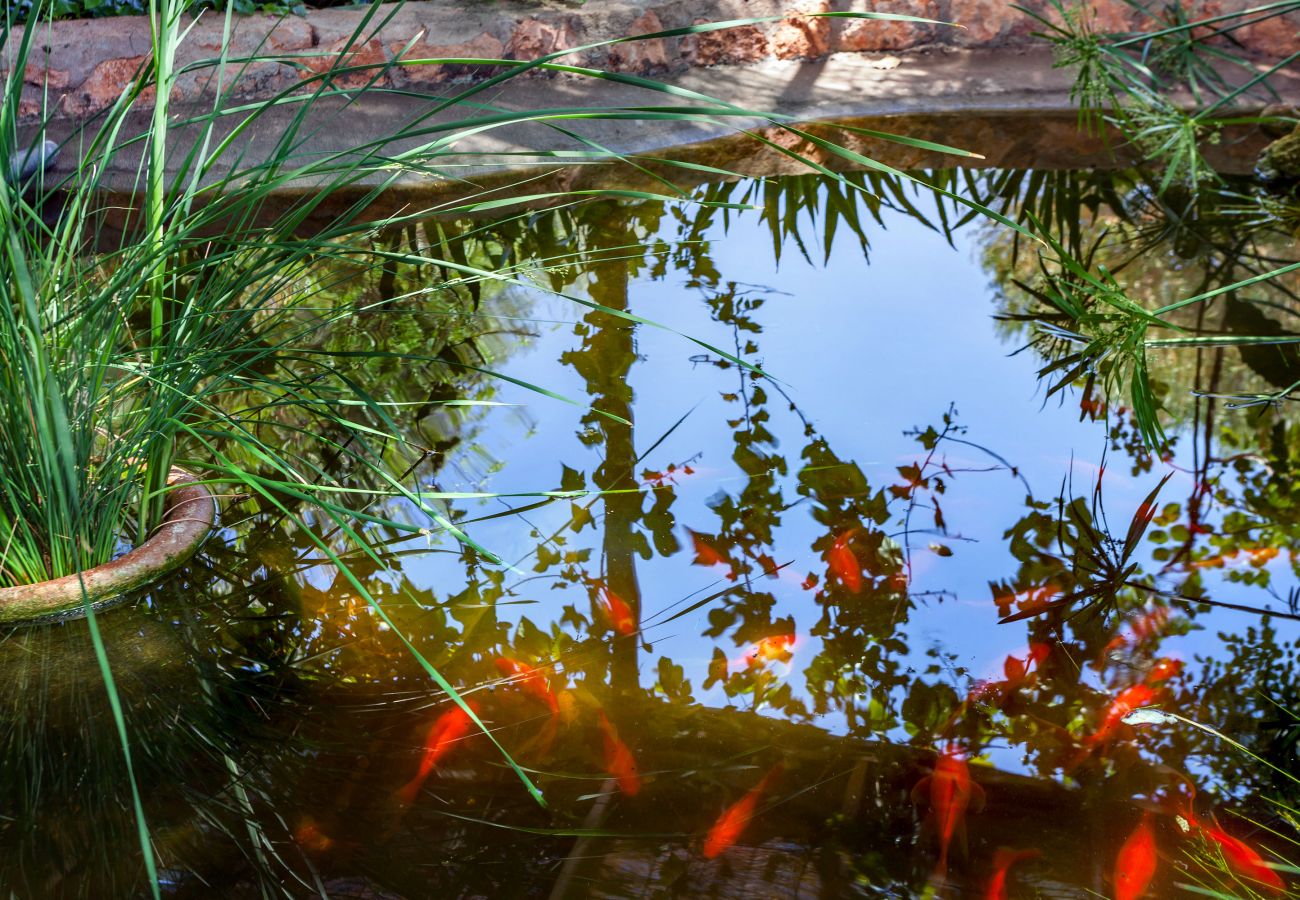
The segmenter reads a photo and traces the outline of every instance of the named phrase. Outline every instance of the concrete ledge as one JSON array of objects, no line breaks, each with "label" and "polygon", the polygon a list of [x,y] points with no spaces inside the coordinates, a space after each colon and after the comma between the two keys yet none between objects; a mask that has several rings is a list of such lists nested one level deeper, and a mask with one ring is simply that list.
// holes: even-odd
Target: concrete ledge
[{"label": "concrete ledge", "polygon": [[[335,65],[379,65],[402,58],[500,58],[526,60],[584,44],[709,22],[775,16],[792,18],[697,35],[652,40],[574,52],[561,61],[612,71],[674,78],[691,71],[711,70],[711,74],[758,67],[762,78],[798,61],[861,60],[864,54],[893,54],[920,49],[1015,50],[1033,45],[1036,23],[1006,0],[603,0],[575,10],[555,3],[417,1],[380,7],[367,22],[367,9],[326,9],[301,17],[246,16],[235,19],[231,50],[235,57],[276,57],[250,65],[233,87],[233,96],[252,99],[269,97]],[[113,104],[148,59],[150,47],[147,17],[63,21],[39,26],[36,53],[25,70],[24,116],[35,119],[43,108],[61,117],[81,120]],[[379,86],[438,93],[451,84],[473,82],[491,74],[487,67],[449,64],[394,68],[383,75]],[[1234,33],[1238,49],[1263,59],[1280,58],[1297,47],[1300,12],[1256,23]],[[1105,33],[1149,29],[1156,23],[1123,0],[1088,0],[1094,28]],[[216,56],[222,43],[223,17],[210,13],[199,20],[180,47],[178,61],[182,68]],[[216,89],[211,68],[182,75],[173,100],[183,104],[211,104]],[[803,18],[799,14],[829,11],[879,12],[911,15],[958,23],[961,27],[905,22]],[[1192,15],[1210,15],[1252,7],[1255,0],[1191,0]],[[353,72],[337,78],[340,87],[362,87],[369,78]],[[1048,15],[1048,0],[1022,0],[1026,7]],[[0,53],[0,69],[18,42],[14,34]],[[348,43],[364,22],[361,41]],[[1155,12],[1163,0],[1143,0]],[[555,77],[538,71],[531,79]],[[789,84],[809,81],[807,74]]]}]

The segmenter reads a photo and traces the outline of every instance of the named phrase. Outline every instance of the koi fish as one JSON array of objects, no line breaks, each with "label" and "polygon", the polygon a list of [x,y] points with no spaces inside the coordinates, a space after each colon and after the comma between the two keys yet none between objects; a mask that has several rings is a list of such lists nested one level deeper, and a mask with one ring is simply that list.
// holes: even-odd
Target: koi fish
[{"label": "koi fish", "polygon": [[754,644],[753,648],[747,656],[751,659],[765,661],[769,661],[777,659],[788,659],[792,654],[792,649],[796,640],[796,633],[774,635],[763,638]]},{"label": "koi fish", "polygon": [[554,716],[559,714],[559,705],[556,697],[543,673],[537,669],[507,657],[498,657],[495,661],[496,666],[502,674],[539,699],[546,703]]},{"label": "koi fish", "polygon": [[1150,686],[1170,679],[1178,675],[1182,671],[1183,662],[1177,658],[1167,657],[1157,661],[1148,672],[1144,681]]},{"label": "koi fish", "polygon": [[1083,746],[1076,752],[1067,756],[1062,764],[1064,769],[1068,772],[1083,762],[1098,747],[1103,747],[1115,738],[1116,734],[1123,725],[1122,719],[1136,709],[1150,705],[1157,697],[1157,689],[1146,683],[1139,683],[1120,692],[1108,706],[1101,723],[1095,731],[1082,739]]},{"label": "koi fish", "polygon": [[322,831],[316,821],[310,815],[304,815],[294,830],[293,835],[294,840],[301,848],[309,853],[316,854],[325,853],[334,846],[335,841]]},{"label": "koi fish", "polygon": [[[473,726],[473,721],[467,712],[458,705],[436,718],[426,734],[423,754],[415,776],[395,793],[397,798],[404,806],[412,805],[421,788],[438,764],[453,748],[455,744],[464,739]],[[477,713],[477,704],[470,701],[470,709]]]},{"label": "koi fish", "polygon": [[959,834],[964,834],[964,818],[974,799],[977,811],[984,804],[984,793],[981,787],[971,781],[969,767],[957,748],[951,745],[939,756],[932,774],[921,779],[914,787],[911,794],[914,803],[919,801],[928,794],[929,818],[939,838],[940,853],[935,872],[935,879],[946,880],[949,853],[953,838]]},{"label": "koi fish", "polygon": [[827,555],[828,564],[831,571],[853,594],[859,593],[863,584],[861,564],[848,544],[858,529],[852,527],[836,537]]},{"label": "koi fish", "polygon": [[797,636],[792,632],[788,634],[769,636],[751,644],[738,656],[727,661],[729,666],[741,669],[764,666],[774,661],[789,662]]},{"label": "koi fish", "polygon": [[721,815],[706,835],[703,846],[703,856],[708,859],[715,858],[734,844],[754,816],[758,801],[780,775],[783,767],[778,763],[752,788],[739,800],[727,808]]},{"label": "koi fish", "polygon": [[1282,893],[1287,887],[1279,874],[1269,866],[1262,856],[1251,846],[1215,826],[1208,827],[1200,826],[1202,834],[1218,845],[1226,862],[1240,876],[1263,885],[1270,890]]},{"label": "koi fish", "polygon": [[1115,865],[1114,882],[1116,900],[1136,900],[1145,893],[1156,871],[1157,862],[1155,837],[1151,827],[1151,813],[1146,811],[1140,824],[1130,835],[1121,848]]},{"label": "koi fish", "polygon": [[603,738],[605,765],[607,771],[616,779],[621,791],[628,796],[634,796],[641,790],[641,780],[635,759],[631,751],[620,738],[616,730],[603,711],[599,711],[599,723]]},{"label": "koi fish", "polygon": [[1038,849],[1018,850],[1000,846],[995,852],[992,863],[993,871],[985,892],[985,900],[1007,900],[1008,896],[1007,885],[1010,867],[1016,863],[1025,860],[1040,857],[1041,853]]},{"label": "koi fish", "polygon": [[605,585],[600,583],[599,590],[603,603],[604,611],[616,633],[625,636],[633,635],[637,629],[635,616],[629,604]]},{"label": "koi fish", "polygon": [[1196,569],[1216,569],[1245,564],[1258,568],[1263,567],[1279,555],[1281,549],[1274,547],[1260,547],[1255,549],[1235,550],[1222,554],[1189,562],[1186,567]]},{"label": "koi fish", "polygon": [[1157,692],[1147,683],[1141,683],[1123,690],[1112,700],[1098,729],[1084,740],[1085,744],[1092,746],[1103,744],[1111,740],[1122,723],[1122,719],[1135,709],[1152,704]]},{"label": "koi fish", "polygon": [[735,569],[735,564],[728,556],[724,554],[704,535],[688,529],[696,556],[693,564],[708,566],[722,565],[727,567],[729,571],[727,576],[728,580],[735,581],[737,577]]},{"label": "koi fish", "polygon": [[982,701],[994,704],[1000,707],[1008,701],[1013,693],[1026,683],[1029,677],[1031,667],[1038,666],[1050,655],[1050,645],[1040,642],[1031,642],[1027,655],[1023,658],[1008,654],[1003,665],[1004,681],[978,681],[968,694],[967,703]]},{"label": "koi fish", "polygon": [[1019,592],[993,596],[993,602],[1001,616],[1005,616],[1011,613],[1013,607],[1017,612],[1024,613],[1045,609],[1064,592],[1053,583],[1047,583],[1042,585],[1031,587]]}]

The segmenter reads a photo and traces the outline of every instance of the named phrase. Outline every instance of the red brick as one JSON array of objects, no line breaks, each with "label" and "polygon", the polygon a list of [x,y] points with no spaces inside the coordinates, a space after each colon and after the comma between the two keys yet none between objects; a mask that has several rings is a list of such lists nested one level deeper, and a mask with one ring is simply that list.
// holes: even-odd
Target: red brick
[{"label": "red brick", "polygon": [[[836,43],[836,49],[842,51],[889,51],[906,49],[935,40],[935,30],[952,30],[947,27],[900,21],[858,19],[846,21]],[[909,15],[934,19],[940,18],[937,0],[874,0],[868,11],[880,13]]]},{"label": "red brick", "polygon": [[[664,39],[657,38],[618,44],[610,48],[608,65],[614,71],[647,74],[662,71],[668,67],[667,49]],[[635,36],[664,30],[661,20],[653,11],[648,11],[630,24],[627,36]]]},{"label": "red brick", "polygon": [[[684,60],[692,66],[740,65],[756,62],[769,56],[769,45],[766,37],[756,25],[747,25],[686,36],[681,40],[681,53]],[[694,24],[705,24],[707,20],[698,18]]]},{"label": "red brick", "polygon": [[789,18],[777,23],[772,29],[771,44],[774,55],[781,59],[813,59],[822,57],[829,52],[831,41],[831,19],[823,17],[814,18],[806,17],[808,13],[830,12],[830,0],[803,0],[792,7]]},{"label": "red brick", "polygon": [[305,56],[299,61],[305,68],[300,71],[300,77],[305,78],[337,68],[345,68],[353,66],[365,66],[369,68],[337,76],[333,79],[334,85],[347,89],[362,88],[370,84],[389,84],[389,77],[387,73],[377,76],[388,57],[383,45],[379,39],[372,39],[363,43],[352,43],[349,48],[349,39],[343,37],[319,55]]},{"label": "red brick", "polygon": [[[124,91],[147,58],[142,56],[104,60],[97,65],[80,87],[66,96],[63,103],[64,111],[73,116],[87,116],[106,108],[115,102]],[[150,87],[142,92],[138,102],[145,105],[153,103],[156,88]]]},{"label": "red brick", "polygon": [[[422,38],[413,42],[394,42],[389,45],[389,49],[394,58],[402,57],[408,59],[457,58],[472,58],[501,59],[504,48],[502,42],[492,35],[485,32],[465,42],[456,44],[434,44]],[[457,77],[479,75],[486,77],[491,71],[490,67],[482,66],[447,64],[430,65],[410,65],[399,68],[407,82],[416,85],[438,84]]]},{"label": "red brick", "polygon": [[[573,16],[565,16],[553,19],[526,18],[517,23],[506,44],[506,54],[508,58],[529,61],[578,45],[580,41],[580,26]],[[581,53],[561,58],[557,61],[566,64],[581,64]]]}]

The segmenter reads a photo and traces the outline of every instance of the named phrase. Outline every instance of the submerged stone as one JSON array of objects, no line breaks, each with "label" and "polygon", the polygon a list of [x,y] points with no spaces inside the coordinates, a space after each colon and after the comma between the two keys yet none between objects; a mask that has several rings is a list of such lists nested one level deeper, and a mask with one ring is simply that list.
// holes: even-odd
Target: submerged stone
[{"label": "submerged stone", "polygon": [[55,161],[60,149],[58,144],[48,139],[35,146],[22,149],[10,154],[6,170],[6,176],[11,183],[22,183],[32,178],[39,172],[48,171]]},{"label": "submerged stone", "polygon": [[1300,124],[1292,132],[1277,139],[1266,147],[1260,157],[1259,168],[1262,175],[1268,180],[1290,182],[1300,181]]}]

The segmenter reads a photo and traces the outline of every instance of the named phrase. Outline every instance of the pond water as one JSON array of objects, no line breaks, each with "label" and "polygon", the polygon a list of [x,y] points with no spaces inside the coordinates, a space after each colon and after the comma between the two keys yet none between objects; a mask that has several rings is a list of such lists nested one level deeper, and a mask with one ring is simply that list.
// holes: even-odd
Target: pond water
[{"label": "pond water", "polygon": [[[1255,393],[1288,376],[1296,359],[1217,349],[1169,352],[1152,361],[1172,443],[1163,454],[1145,451],[1124,396],[1041,372],[1056,347],[1028,344],[1034,251],[923,186],[863,179],[881,198],[870,201],[822,178],[805,177],[700,188],[688,202],[605,201],[523,214],[503,224],[428,222],[379,239],[384,248],[457,259],[517,277],[421,292],[448,277],[436,264],[325,270],[317,286],[356,312],[329,340],[340,353],[380,346],[426,355],[426,366],[366,359],[348,374],[386,402],[406,443],[386,450],[429,508],[384,498],[369,509],[425,531],[358,526],[367,553],[303,510],[305,529],[266,498],[227,498],[221,530],[177,580],[100,618],[130,737],[132,762],[165,896],[557,897],[1121,896],[1144,828],[1152,834],[1153,896],[1175,896],[1195,884],[1246,897],[1289,875],[1224,867],[1224,844],[1183,832],[1178,815],[1212,821],[1269,860],[1300,857],[1286,821],[1297,794],[1271,767],[1296,768],[1297,648],[1293,418],[1277,405],[1235,409],[1218,395]],[[134,798],[84,621],[8,633],[0,647],[8,697],[0,770],[0,882],[19,896],[146,896]],[[936,173],[927,176],[968,196],[1033,204],[1081,246],[1106,233],[1124,278],[1157,298],[1197,294],[1224,258],[1218,244],[1159,227],[1134,173]],[[1285,322],[1298,308],[1284,286],[1225,312]],[[304,472],[316,464],[347,487],[372,481],[303,446]],[[1257,235],[1233,260],[1294,253],[1284,236]],[[429,668],[462,692],[499,747],[451,703]],[[1120,717],[1148,705],[1186,717],[1133,728]],[[436,526],[429,509],[451,520],[499,565]],[[293,422],[269,416],[258,424],[293,447]]]}]

